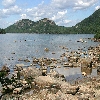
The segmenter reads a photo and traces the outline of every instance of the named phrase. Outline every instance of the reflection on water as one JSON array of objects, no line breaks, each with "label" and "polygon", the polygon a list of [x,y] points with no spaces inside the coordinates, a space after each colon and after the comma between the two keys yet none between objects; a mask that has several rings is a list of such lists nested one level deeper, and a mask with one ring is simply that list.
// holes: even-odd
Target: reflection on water
[{"label": "reflection on water", "polygon": [[100,72],[98,71],[97,70],[97,75],[100,75]]},{"label": "reflection on water", "polygon": [[92,71],[92,68],[88,67],[81,67],[81,72],[85,72],[87,75],[91,75]]},{"label": "reflection on water", "polygon": [[[54,58],[59,59],[60,57],[66,50],[61,48],[63,46],[68,48],[68,51],[74,51],[79,49],[83,49],[81,50],[86,51],[88,47],[93,46],[95,46],[99,44],[96,42],[94,42],[86,38],[93,38],[94,35],[92,34],[67,34],[69,35],[63,34],[14,34],[8,33],[10,34],[1,34],[0,37],[0,67],[5,64],[6,64],[12,69],[15,64],[18,63],[30,64],[34,57],[41,58],[41,57]],[[87,71],[87,69],[75,68],[64,69],[63,67],[60,68],[56,70],[59,72],[65,75],[69,80],[69,77],[72,77],[73,80],[76,76],[76,78],[81,77],[81,70],[84,71],[86,70],[86,73],[90,73],[94,75],[95,71],[93,70],[91,70]],[[19,61],[19,59],[25,60],[23,59],[28,59],[31,61],[27,63],[22,61]],[[86,42],[83,43],[79,42],[76,42],[81,39],[82,37]],[[44,48],[48,48],[49,50],[47,53],[46,51],[45,53]]]}]

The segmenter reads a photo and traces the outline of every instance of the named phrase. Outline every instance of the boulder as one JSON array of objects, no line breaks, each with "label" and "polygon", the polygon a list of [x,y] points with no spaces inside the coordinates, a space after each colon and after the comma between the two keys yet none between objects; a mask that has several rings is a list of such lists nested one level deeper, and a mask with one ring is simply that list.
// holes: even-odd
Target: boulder
[{"label": "boulder", "polygon": [[32,67],[25,68],[21,71],[21,75],[25,78],[27,78],[31,76],[33,78],[40,76],[42,76],[42,71],[36,68],[31,66]]},{"label": "boulder", "polygon": [[53,77],[52,79],[50,76],[40,76],[36,78],[35,77],[34,81],[36,84],[37,85],[40,87],[51,86],[51,85],[56,83],[56,82]]},{"label": "boulder", "polygon": [[22,87],[18,87],[20,88],[16,88],[13,90],[13,94],[20,94],[22,91]]},{"label": "boulder", "polygon": [[67,82],[63,82],[62,84],[61,82],[61,91],[66,94],[70,94],[74,95],[78,92],[79,88],[79,86],[72,86],[68,83]]},{"label": "boulder", "polygon": [[69,94],[75,95],[78,91],[79,90],[79,86],[71,86],[66,89],[66,93]]}]

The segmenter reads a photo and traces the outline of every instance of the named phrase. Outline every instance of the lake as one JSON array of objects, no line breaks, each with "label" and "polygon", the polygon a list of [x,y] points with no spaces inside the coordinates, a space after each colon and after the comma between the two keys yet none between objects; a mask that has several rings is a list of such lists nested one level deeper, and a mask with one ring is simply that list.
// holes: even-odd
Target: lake
[{"label": "lake", "polygon": [[[16,34],[8,33],[6,34],[0,34],[0,67],[1,67],[5,64],[7,64],[10,68],[12,70],[15,64],[19,63],[23,63],[27,65],[28,65],[32,62],[26,63],[18,60],[21,59],[29,59],[31,62],[33,59],[33,57],[39,58],[43,57],[54,58],[60,58],[60,55],[64,53],[66,51],[61,47],[67,47],[69,51],[74,51],[79,49],[80,48],[84,50],[85,51],[91,46],[97,46],[98,44],[98,42],[94,42],[87,38],[93,38],[94,36],[94,34],[26,34],[28,33],[22,34]],[[56,69],[59,73],[64,74],[69,80],[69,76],[72,80],[74,75],[74,78],[77,78],[81,73],[81,69],[79,68],[71,68],[66,70],[62,67],[63,68],[58,68]],[[81,39],[85,39],[83,40],[87,42],[83,42],[85,43],[77,42],[77,41]],[[92,75],[96,75],[96,71],[94,69],[91,74]],[[44,49],[44,48],[48,48],[49,50],[47,53]]]}]

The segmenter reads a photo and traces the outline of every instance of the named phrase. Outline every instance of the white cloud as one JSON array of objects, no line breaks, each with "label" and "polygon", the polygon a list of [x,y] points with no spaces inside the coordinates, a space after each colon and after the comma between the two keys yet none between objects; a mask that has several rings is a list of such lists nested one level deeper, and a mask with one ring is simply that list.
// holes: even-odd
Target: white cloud
[{"label": "white cloud", "polygon": [[13,24],[14,23],[9,22],[4,19],[0,19],[0,28],[4,28],[8,26]]},{"label": "white cloud", "polygon": [[2,3],[4,7],[8,8],[14,5],[16,0],[3,0]]},{"label": "white cloud", "polygon": [[70,20],[63,19],[58,21],[57,20],[57,25],[62,26],[68,26],[66,25],[72,21]]},{"label": "white cloud", "polygon": [[22,9],[20,8],[16,5],[14,6],[13,6],[8,9],[0,9],[0,18],[7,17],[10,15],[13,15],[21,13]]},{"label": "white cloud", "polygon": [[87,0],[89,1],[85,0],[77,0],[77,3],[76,1],[74,9],[76,10],[81,9],[85,9],[93,5],[95,5],[93,4],[97,2],[97,0]]},{"label": "white cloud", "polygon": [[63,11],[60,11],[56,13],[54,14],[56,15],[52,15],[54,16],[50,19],[57,21],[55,20],[59,20],[65,17],[65,15],[67,12],[67,10]]},{"label": "white cloud", "polygon": [[20,17],[21,15],[21,19],[27,19],[27,15],[25,14],[21,14]]},{"label": "white cloud", "polygon": [[100,6],[96,6],[95,9],[96,10],[100,9]]},{"label": "white cloud", "polygon": [[30,20],[37,21],[43,18],[48,18],[56,22],[56,24],[61,25],[61,24],[64,25],[68,23],[69,23],[70,20],[65,20],[67,19],[66,14],[67,16],[67,10],[56,9],[53,5],[44,5],[44,3],[40,4],[36,7],[32,8],[30,8],[26,9],[23,14],[20,15],[22,19],[25,18],[32,19]]},{"label": "white cloud", "polygon": [[52,0],[52,4],[56,6],[54,7],[60,8],[58,9],[63,9],[72,8],[76,10],[83,9],[87,8],[95,4],[98,0]]}]

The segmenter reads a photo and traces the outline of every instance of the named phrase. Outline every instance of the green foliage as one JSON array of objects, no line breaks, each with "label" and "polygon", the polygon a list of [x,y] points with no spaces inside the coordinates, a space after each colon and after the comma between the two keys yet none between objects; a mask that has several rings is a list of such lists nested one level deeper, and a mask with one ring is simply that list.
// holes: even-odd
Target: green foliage
[{"label": "green foliage", "polygon": [[0,34],[5,34],[6,33],[4,29],[0,29]]},{"label": "green foliage", "polygon": [[100,33],[96,33],[98,34],[95,34],[94,38],[99,39],[100,39]]},{"label": "green foliage", "polygon": [[56,33],[54,34],[58,33],[56,34],[62,33],[66,33],[66,29],[67,30],[65,27],[56,25],[55,22],[46,18],[42,19],[36,22],[32,21],[28,19],[23,19],[14,24],[10,26],[5,29],[7,33],[53,33],[51,34]]},{"label": "green foliage", "polygon": [[5,77],[7,73],[8,72],[2,71],[0,71],[0,81],[1,79],[1,78]]},{"label": "green foliage", "polygon": [[96,11],[90,16],[89,17],[84,19],[84,20],[74,26],[77,28],[77,32],[80,33],[88,33],[92,34],[90,33],[94,34],[99,32],[100,30],[100,9],[99,9]]}]

